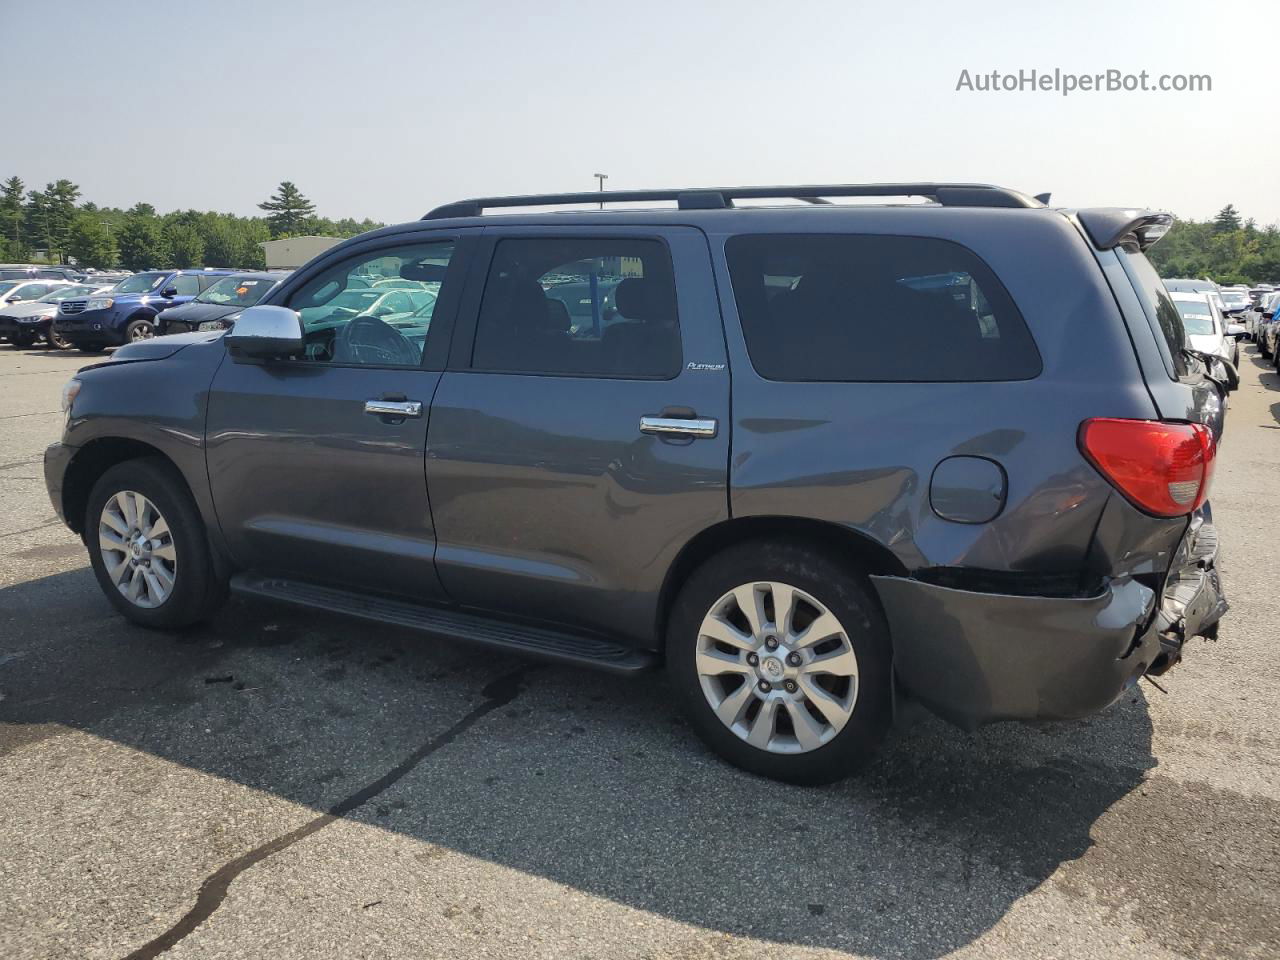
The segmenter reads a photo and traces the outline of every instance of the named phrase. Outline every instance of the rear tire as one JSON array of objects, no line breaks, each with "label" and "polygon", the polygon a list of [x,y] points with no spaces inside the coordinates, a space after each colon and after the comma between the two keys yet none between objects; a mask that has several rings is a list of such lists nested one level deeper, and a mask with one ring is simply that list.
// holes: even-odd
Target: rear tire
[{"label": "rear tire", "polygon": [[204,524],[186,486],[177,470],[164,459],[154,457],[128,461],[109,468],[97,481],[89,494],[83,535],[99,585],[113,606],[130,621],[151,628],[181,628],[204,620],[221,604],[225,591],[214,570]]},{"label": "rear tire", "polygon": [[713,750],[736,766],[773,779],[809,785],[834,782],[866,766],[885,737],[891,721],[891,663],[889,630],[864,576],[821,551],[787,541],[754,541],[736,545],[710,559],[694,572],[676,600],[669,619],[666,646],[668,673],[692,727]]}]

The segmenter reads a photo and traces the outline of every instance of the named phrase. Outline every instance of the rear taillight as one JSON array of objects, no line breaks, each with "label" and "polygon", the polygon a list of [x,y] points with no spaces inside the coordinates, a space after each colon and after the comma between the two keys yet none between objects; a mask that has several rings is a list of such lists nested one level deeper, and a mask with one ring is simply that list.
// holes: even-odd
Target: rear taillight
[{"label": "rear taillight", "polygon": [[1101,418],[1094,418],[1081,423],[1078,440],[1082,453],[1125,497],[1141,510],[1158,517],[1175,517],[1189,514],[1203,504],[1207,497],[1216,453],[1216,442],[1210,429],[1201,424]]}]

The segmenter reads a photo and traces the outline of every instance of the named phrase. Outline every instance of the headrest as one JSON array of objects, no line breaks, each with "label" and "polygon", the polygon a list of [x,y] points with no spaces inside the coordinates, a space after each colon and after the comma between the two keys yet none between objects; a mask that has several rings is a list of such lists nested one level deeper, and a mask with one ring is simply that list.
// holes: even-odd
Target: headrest
[{"label": "headrest", "polygon": [[441,264],[408,262],[402,265],[398,271],[401,278],[414,281],[443,283],[447,267]]},{"label": "headrest", "polygon": [[547,304],[548,318],[545,332],[552,332],[556,333],[567,332],[571,329],[571,318],[567,306],[560,299],[547,298]]},{"label": "headrest", "polygon": [[614,290],[614,303],[618,313],[629,320],[650,320],[655,318],[660,308],[655,301],[653,282],[644,278],[630,277],[622,280]]}]

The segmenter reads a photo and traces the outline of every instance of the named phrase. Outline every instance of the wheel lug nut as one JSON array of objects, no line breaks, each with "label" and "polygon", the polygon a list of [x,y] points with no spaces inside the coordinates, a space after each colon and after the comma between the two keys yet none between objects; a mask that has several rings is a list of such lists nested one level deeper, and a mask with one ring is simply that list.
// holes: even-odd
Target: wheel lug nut
[{"label": "wheel lug nut", "polygon": [[795,693],[797,689],[797,685],[795,681],[791,680],[786,680],[784,683],[785,690],[789,693]]},{"label": "wheel lug nut", "polygon": [[754,667],[758,665],[759,661],[758,655],[754,652],[747,653],[747,660],[748,664]]},{"label": "wheel lug nut", "polygon": [[791,666],[796,667],[800,666],[802,661],[800,656],[798,653],[792,652],[786,657],[787,663]]},{"label": "wheel lug nut", "polygon": [[766,680],[760,680],[758,684],[758,688],[760,692],[767,693],[772,690],[771,684]]},{"label": "wheel lug nut", "polygon": [[767,637],[765,642],[766,646],[769,650],[773,650],[777,648],[779,644],[778,638],[771,636]]}]

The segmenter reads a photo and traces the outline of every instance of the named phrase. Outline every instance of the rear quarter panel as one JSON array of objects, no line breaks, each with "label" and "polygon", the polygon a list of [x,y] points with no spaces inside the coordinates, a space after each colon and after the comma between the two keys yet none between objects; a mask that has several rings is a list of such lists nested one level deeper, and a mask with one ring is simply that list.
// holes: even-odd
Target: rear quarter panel
[{"label": "rear quarter panel", "polygon": [[[1080,421],[1095,416],[1150,418],[1156,414],[1114,300],[1091,253],[1076,228],[1060,214],[1047,210],[985,210],[924,207],[839,212],[824,229],[817,211],[790,218],[765,214],[757,229],[749,216],[735,222],[733,233],[847,233],[931,236],[963,244],[986,262],[1005,285],[1030,328],[1043,360],[1043,372],[1033,380],[992,383],[787,383],[765,380],[751,365],[734,302],[723,249],[728,233],[710,235],[724,311],[734,387],[733,431],[730,481],[733,516],[793,515],[834,522],[859,531],[891,549],[909,570],[948,565],[1034,573],[1081,570],[1095,528],[1113,489],[1080,455],[1075,441]],[[1009,481],[1005,509],[990,523],[968,524],[942,520],[931,509],[928,490],[932,472],[941,459],[960,453],[988,458],[1002,465]]]}]

